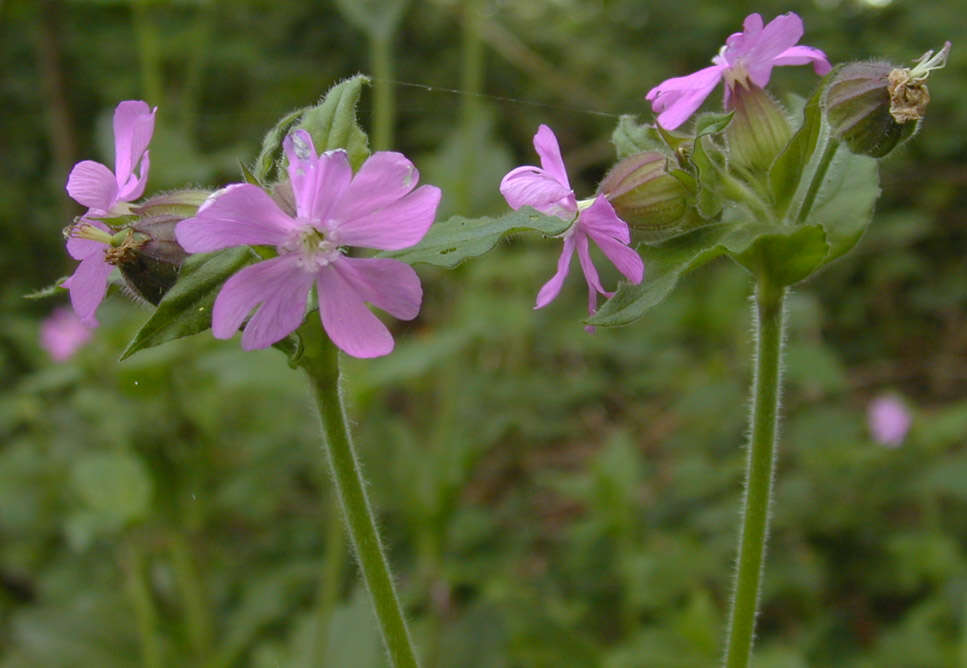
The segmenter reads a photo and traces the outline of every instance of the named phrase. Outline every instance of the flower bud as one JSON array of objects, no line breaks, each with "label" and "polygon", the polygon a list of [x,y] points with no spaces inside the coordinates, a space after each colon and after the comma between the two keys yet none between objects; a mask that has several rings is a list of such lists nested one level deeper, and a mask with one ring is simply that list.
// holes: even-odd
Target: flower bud
[{"label": "flower bud", "polygon": [[668,158],[663,154],[654,150],[630,155],[615,165],[604,178],[598,189],[611,203],[619,217],[625,221],[636,231],[660,236],[679,227],[688,210],[689,194],[682,182],[667,171]]},{"label": "flower bud", "polygon": [[784,111],[778,103],[763,89],[751,83],[743,85],[737,85],[732,92],[730,106],[735,112],[732,121],[726,129],[726,135],[731,163],[763,172],[768,170],[774,160],[787,144],[793,134]]},{"label": "flower bud", "polygon": [[912,68],[898,68],[886,62],[864,62],[845,65],[835,74],[826,94],[826,114],[833,131],[853,152],[879,158],[885,156],[903,141],[914,135],[918,129],[930,98],[926,83],[929,73],[944,66],[951,45],[948,41],[936,55],[930,50],[922,56]]}]

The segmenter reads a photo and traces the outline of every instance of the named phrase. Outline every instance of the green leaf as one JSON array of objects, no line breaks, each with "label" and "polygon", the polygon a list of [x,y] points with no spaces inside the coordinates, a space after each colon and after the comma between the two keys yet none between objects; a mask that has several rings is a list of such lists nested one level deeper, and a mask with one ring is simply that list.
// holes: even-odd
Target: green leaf
[{"label": "green leaf", "polygon": [[717,133],[723,131],[732,121],[735,111],[730,112],[708,113],[702,113],[696,118],[695,125],[695,135],[696,139],[700,137]]},{"label": "green leaf", "polygon": [[368,76],[358,74],[333,86],[317,105],[306,110],[298,124],[298,128],[304,129],[311,135],[317,152],[321,153],[325,151],[342,148],[346,150],[353,168],[357,170],[369,155],[368,137],[358,124],[356,118],[356,107],[360,97],[363,85],[371,82]]},{"label": "green leaf", "polygon": [[795,228],[778,228],[774,231],[758,235],[748,247],[736,253],[730,253],[735,260],[755,275],[767,275],[775,286],[787,286],[801,281],[827,262],[829,248],[823,228],[819,225],[808,225]]},{"label": "green leaf", "polygon": [[803,123],[774,162],[769,173],[769,181],[775,208],[780,218],[785,217],[793,198],[799,187],[801,179],[816,150],[823,124],[820,106],[820,100],[824,92],[828,79],[823,79],[803,109]]},{"label": "green leaf", "polygon": [[549,236],[559,235],[570,227],[571,222],[557,217],[544,215],[528,206],[499,217],[468,218],[457,216],[435,223],[420,243],[410,248],[398,251],[379,253],[383,257],[392,257],[411,264],[424,263],[449,268],[453,268],[466,259],[481,255],[492,249],[502,237],[508,234],[527,231],[536,231]]},{"label": "green leaf", "polygon": [[248,247],[239,247],[213,253],[192,255],[183,263],[178,280],[163,298],[152,316],[142,327],[121,355],[121,361],[138,351],[159,345],[168,341],[202,332],[210,328],[212,305],[224,282],[244,266],[259,259]]},{"label": "green leaf", "polygon": [[[287,134],[300,120],[309,107],[304,107],[291,112],[284,116],[264,137],[261,151],[254,165],[251,173],[258,184],[268,184],[279,180],[279,168],[283,155],[282,143]],[[246,181],[250,182],[247,174],[243,171]]]},{"label": "green leaf", "polygon": [[51,297],[62,295],[65,289],[62,284],[70,277],[65,276],[58,279],[51,285],[24,295],[24,299],[36,300],[45,299]]},{"label": "green leaf", "polygon": [[834,156],[805,223],[822,225],[830,248],[824,265],[847,253],[859,240],[872,220],[876,201],[880,193],[877,161],[871,157],[854,154],[841,147]]},{"label": "green leaf", "polygon": [[618,124],[612,134],[611,140],[614,145],[619,160],[634,154],[651,150],[664,150],[668,148],[658,135],[654,127],[649,124],[639,124],[635,116],[626,114],[620,117]]},{"label": "green leaf", "polygon": [[604,304],[593,317],[587,320],[588,324],[598,326],[619,326],[628,324],[640,318],[651,308],[665,299],[675,286],[682,275],[725,253],[726,249],[722,245],[723,240],[733,231],[726,225],[712,225],[652,246],[643,245],[638,248],[645,262],[645,279],[638,285],[622,284],[615,295]]}]

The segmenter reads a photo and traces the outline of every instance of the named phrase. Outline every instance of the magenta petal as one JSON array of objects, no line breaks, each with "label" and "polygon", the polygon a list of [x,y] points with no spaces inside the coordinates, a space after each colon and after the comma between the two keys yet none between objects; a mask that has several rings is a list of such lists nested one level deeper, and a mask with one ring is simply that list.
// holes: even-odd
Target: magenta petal
[{"label": "magenta petal", "polygon": [[605,235],[611,237],[624,244],[630,243],[631,237],[628,224],[618,216],[613,207],[606,197],[599,195],[590,206],[581,213],[581,227],[594,237]]},{"label": "magenta petal", "polygon": [[610,293],[604,289],[600,282],[600,279],[596,269],[590,257],[589,246],[589,237],[585,234],[574,234],[575,238],[575,244],[580,264],[587,283],[595,292],[611,296]]},{"label": "magenta petal", "polygon": [[[144,101],[122,101],[116,108],[113,121],[115,148],[115,171],[119,185],[127,183],[148,145],[154,130],[156,107],[153,111]],[[140,193],[131,198],[139,197]]]},{"label": "magenta petal", "polygon": [[143,193],[146,186],[150,165],[149,151],[145,151],[141,160],[139,169],[137,174],[132,173],[125,183],[120,183],[116,201],[129,202],[139,198]]},{"label": "magenta petal", "polygon": [[[99,253],[102,258],[107,245],[98,241],[70,236],[66,242],[66,247],[68,252],[74,259],[83,260],[95,253]],[[86,218],[79,224],[90,225],[109,233],[112,231],[103,223],[99,221]]]},{"label": "magenta petal", "polygon": [[636,250],[610,237],[600,237],[592,236],[592,240],[596,243],[604,254],[631,284],[639,284],[644,279],[644,262]]},{"label": "magenta petal", "polygon": [[331,216],[338,221],[349,221],[377,214],[381,211],[392,207],[414,189],[419,181],[419,172],[412,162],[399,152],[380,151],[371,155],[363,164],[355,175],[339,202],[335,203]]},{"label": "magenta petal", "polygon": [[831,70],[831,66],[825,54],[821,50],[807,46],[793,46],[783,52],[773,60],[773,64],[777,66],[794,65],[801,65],[812,63],[816,74],[823,76]]},{"label": "magenta petal", "polygon": [[425,235],[434,221],[441,196],[441,190],[434,186],[424,185],[380,209],[357,218],[340,221],[333,231],[335,239],[339,245],[354,246],[384,250],[396,250],[409,247],[419,242]]},{"label": "magenta petal", "polygon": [[388,329],[364,304],[362,296],[357,293],[333,267],[329,265],[318,274],[317,282],[320,316],[324,330],[336,346],[348,354],[360,358],[370,358],[386,355],[394,349],[394,341]]},{"label": "magenta petal", "polygon": [[542,169],[534,166],[521,166],[505,175],[500,184],[500,191],[510,207],[516,210],[523,206],[529,206],[548,215],[570,218],[576,213],[577,205],[574,195],[570,188]]},{"label": "magenta petal", "polygon": [[569,265],[575,249],[574,236],[573,234],[564,239],[562,252],[558,260],[556,273],[541,288],[536,298],[535,309],[543,308],[557,297],[566,278],[569,272]]},{"label": "magenta petal", "polygon": [[118,191],[118,186],[114,173],[104,165],[94,161],[86,160],[77,163],[70,172],[66,186],[67,193],[76,201],[84,206],[104,212],[111,208],[115,201]]},{"label": "magenta petal", "polygon": [[174,232],[179,243],[187,252],[207,252],[240,245],[280,245],[291,239],[297,227],[294,221],[281,211],[276,203],[262,189],[250,184],[235,184],[215,193],[210,200],[203,205],[196,216],[178,223]]},{"label": "magenta petal", "polygon": [[108,278],[114,268],[105,261],[103,254],[93,254],[82,260],[71,277],[64,282],[63,286],[69,288],[71,303],[76,314],[87,324],[94,326],[97,322],[94,316],[96,310],[106,295]]},{"label": "magenta petal", "polygon": [[419,314],[422,298],[422,288],[419,277],[411,266],[400,261],[386,258],[359,258],[343,257],[332,263],[332,267],[344,279],[363,300],[402,320],[411,320]]},{"label": "magenta petal", "polygon": [[301,324],[305,313],[306,301],[314,276],[298,266],[298,255],[287,255],[268,260],[243,268],[226,282],[215,301],[212,314],[212,333],[217,338],[224,339],[232,337],[254,307],[260,306],[246,324],[242,339],[242,348],[248,350],[264,348],[280,340],[293,331]]},{"label": "magenta petal", "polygon": [[534,147],[540,158],[543,170],[550,176],[570,191],[569,181],[556,136],[548,126],[541,124],[533,139]]},{"label": "magenta petal", "polygon": [[322,222],[332,215],[333,208],[342,198],[352,178],[352,171],[346,152],[342,150],[330,151],[317,156],[311,137],[305,130],[296,130],[287,136],[283,144],[289,164],[288,171],[296,203],[297,214],[301,217]]},{"label": "magenta petal", "polygon": [[657,121],[664,128],[671,130],[675,129],[683,123],[699,108],[721,79],[725,65],[712,65],[686,76],[669,79],[649,91],[645,98],[652,103],[652,110],[659,115]]}]

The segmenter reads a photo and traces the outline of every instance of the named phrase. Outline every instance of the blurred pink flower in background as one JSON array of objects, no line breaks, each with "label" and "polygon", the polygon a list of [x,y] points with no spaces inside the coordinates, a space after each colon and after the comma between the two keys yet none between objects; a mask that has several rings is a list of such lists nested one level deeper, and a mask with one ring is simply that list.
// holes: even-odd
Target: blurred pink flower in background
[{"label": "blurred pink flower in background", "polygon": [[85,324],[70,307],[58,307],[42,322],[40,330],[40,343],[54,361],[60,362],[68,359],[91,338],[92,328]]},{"label": "blurred pink flower in background", "polygon": [[885,446],[892,447],[897,447],[901,445],[911,425],[912,418],[905,404],[897,396],[885,395],[876,398],[869,403],[868,410],[868,425],[875,441]]}]

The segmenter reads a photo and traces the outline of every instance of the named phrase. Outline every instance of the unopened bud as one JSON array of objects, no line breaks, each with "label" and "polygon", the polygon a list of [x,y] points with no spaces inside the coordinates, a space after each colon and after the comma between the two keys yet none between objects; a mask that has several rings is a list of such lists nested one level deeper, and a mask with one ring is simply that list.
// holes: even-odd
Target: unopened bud
[{"label": "unopened bud", "polygon": [[843,140],[853,152],[878,158],[886,155],[902,142],[915,134],[924,116],[930,97],[926,82],[932,70],[943,68],[951,45],[948,41],[936,55],[930,50],[922,56],[912,68],[898,68],[886,62],[850,63],[835,74],[826,95],[826,111],[829,122],[836,136]]},{"label": "unopened bud", "polygon": [[609,171],[598,188],[598,192],[606,196],[620,218],[627,222],[635,231],[661,234],[678,226],[688,212],[689,194],[682,182],[668,171],[668,158],[660,152],[648,151],[629,156],[618,163]]},{"label": "unopened bud", "polygon": [[732,120],[725,132],[728,143],[730,160],[733,164],[761,171],[766,171],[791,138],[792,132],[785,111],[765,90],[751,83],[737,85],[732,92],[730,106],[735,112]]}]

